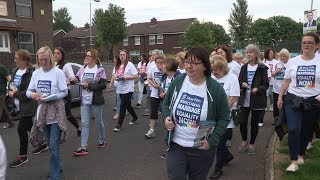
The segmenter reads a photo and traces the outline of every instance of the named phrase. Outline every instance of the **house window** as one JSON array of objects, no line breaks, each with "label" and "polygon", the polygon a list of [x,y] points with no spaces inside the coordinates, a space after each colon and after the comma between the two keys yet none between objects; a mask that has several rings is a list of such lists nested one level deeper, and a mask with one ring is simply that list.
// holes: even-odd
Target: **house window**
[{"label": "house window", "polygon": [[123,46],[128,46],[128,37],[125,37],[123,40]]},{"label": "house window", "polygon": [[18,35],[18,45],[19,49],[23,49],[27,50],[31,53],[34,53],[34,46],[33,41],[34,43],[33,34],[34,33],[23,32],[19,32]]},{"label": "house window", "polygon": [[0,52],[10,52],[10,43],[9,36],[9,32],[5,31],[0,31]]},{"label": "house window", "polygon": [[140,45],[140,36],[135,36],[135,45]]},{"label": "house window", "polygon": [[149,45],[154,45],[155,43],[155,35],[149,35]]},{"label": "house window", "polygon": [[82,38],[81,41],[81,46],[85,46],[85,38]]},{"label": "house window", "polygon": [[164,35],[161,34],[157,35],[157,44],[163,44],[163,36]]},{"label": "house window", "polygon": [[94,46],[94,36],[93,38],[92,36],[90,45],[93,46]]},{"label": "house window", "polygon": [[19,17],[32,17],[32,11],[31,0],[17,0],[15,1],[16,3],[16,15]]}]

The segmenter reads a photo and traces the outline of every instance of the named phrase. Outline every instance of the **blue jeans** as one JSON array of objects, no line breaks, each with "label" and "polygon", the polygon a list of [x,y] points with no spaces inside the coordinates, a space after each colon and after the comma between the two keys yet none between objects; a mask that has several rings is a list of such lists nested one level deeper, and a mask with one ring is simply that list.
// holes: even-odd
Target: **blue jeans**
[{"label": "blue jeans", "polygon": [[99,133],[99,144],[103,143],[105,139],[105,130],[104,123],[102,115],[103,111],[103,105],[98,105],[82,104],[81,107],[81,147],[85,147],[88,145],[89,127],[90,115],[91,109],[93,113],[97,124],[97,126]]},{"label": "blue jeans", "polygon": [[118,92],[116,95],[116,111],[118,115],[120,113],[120,109],[121,101],[120,95]]},{"label": "blue jeans", "polygon": [[166,157],[167,175],[169,180],[185,180],[188,175],[189,180],[202,180],[207,179],[207,175],[210,169],[214,159],[216,148],[215,146],[209,150],[200,150],[196,148],[183,147],[175,143],[172,143],[170,148],[167,152]]},{"label": "blue jeans", "polygon": [[284,108],[287,121],[288,129],[288,143],[290,154],[290,159],[292,160],[296,160],[298,159],[298,155],[303,156],[304,156],[306,148],[310,140],[310,134],[313,133],[313,127],[316,116],[317,110],[313,109],[309,111],[304,111],[300,109],[295,109],[293,99],[291,94],[288,94],[284,100]]},{"label": "blue jeans", "polygon": [[226,146],[226,142],[228,139],[228,133],[229,129],[226,129],[225,133],[222,136],[218,144],[216,155],[216,162],[215,169],[219,169],[222,170],[224,161],[226,157],[230,156],[232,155]]},{"label": "blue jeans", "polygon": [[61,169],[60,162],[60,140],[61,132],[60,128],[57,123],[53,123],[55,124],[46,125],[44,129],[46,140],[50,150],[50,175],[49,179],[52,180],[59,180],[60,178],[60,167]]}]

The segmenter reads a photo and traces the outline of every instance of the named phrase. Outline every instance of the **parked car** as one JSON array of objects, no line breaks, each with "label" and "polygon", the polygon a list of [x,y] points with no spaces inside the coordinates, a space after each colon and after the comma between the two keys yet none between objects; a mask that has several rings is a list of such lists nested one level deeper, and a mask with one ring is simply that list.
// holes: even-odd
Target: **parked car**
[{"label": "parked car", "polygon": [[[71,102],[74,103],[80,103],[80,86],[76,84],[72,84],[74,85],[70,85],[71,98]],[[71,66],[73,70],[74,74],[76,74],[78,72],[82,65],[75,63],[69,63]]]}]

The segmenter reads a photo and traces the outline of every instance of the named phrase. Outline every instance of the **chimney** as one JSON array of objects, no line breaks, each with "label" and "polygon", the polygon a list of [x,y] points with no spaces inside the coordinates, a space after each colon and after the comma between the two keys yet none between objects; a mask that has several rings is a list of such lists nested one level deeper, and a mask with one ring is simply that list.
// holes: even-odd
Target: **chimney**
[{"label": "chimney", "polygon": [[151,20],[151,25],[156,25],[157,24],[157,20],[154,16]]},{"label": "chimney", "polygon": [[89,29],[89,24],[87,22],[84,27],[86,28],[84,29]]}]

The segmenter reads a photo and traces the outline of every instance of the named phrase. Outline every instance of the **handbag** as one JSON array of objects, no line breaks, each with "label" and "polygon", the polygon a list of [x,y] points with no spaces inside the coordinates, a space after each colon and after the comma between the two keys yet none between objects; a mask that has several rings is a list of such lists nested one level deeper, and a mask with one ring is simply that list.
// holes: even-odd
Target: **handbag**
[{"label": "handbag", "polygon": [[232,109],[231,111],[231,115],[234,122],[235,126],[238,126],[240,123],[240,115],[241,111],[239,107],[236,109]]},{"label": "handbag", "polygon": [[275,117],[275,131],[280,140],[280,142],[287,133],[288,133],[288,129],[286,119],[284,108],[283,106],[279,113],[279,116]]}]

